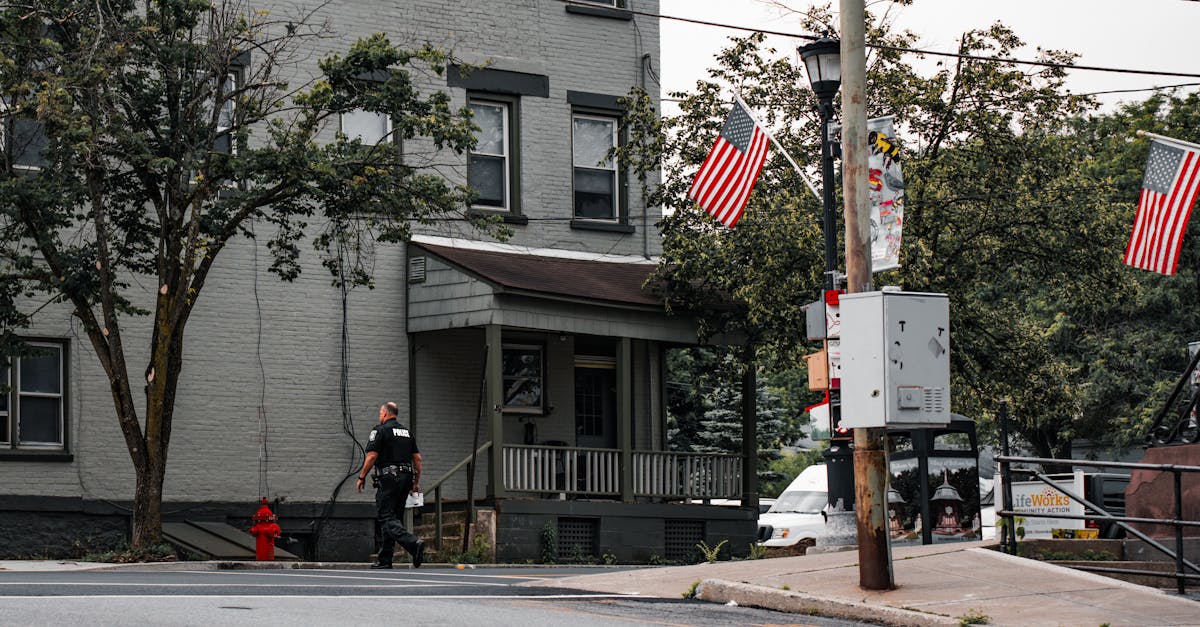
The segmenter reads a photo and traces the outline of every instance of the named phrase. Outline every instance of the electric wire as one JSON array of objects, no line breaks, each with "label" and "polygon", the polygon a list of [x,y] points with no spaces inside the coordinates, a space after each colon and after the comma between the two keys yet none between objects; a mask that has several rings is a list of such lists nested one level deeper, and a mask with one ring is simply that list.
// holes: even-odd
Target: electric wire
[{"label": "electric wire", "polygon": [[[907,53],[975,60],[1009,63],[1024,65],[1102,72],[1194,78],[1200,78],[1200,74],[1084,65],[1067,64],[1048,61],[1030,60],[946,52],[916,48],[868,43],[864,45],[869,48]],[[621,9],[631,14],[667,20],[741,31],[786,37],[811,41],[822,39],[821,35],[772,30],[724,23],[629,9]],[[558,0],[564,4],[580,6],[595,6],[573,0]]]}]

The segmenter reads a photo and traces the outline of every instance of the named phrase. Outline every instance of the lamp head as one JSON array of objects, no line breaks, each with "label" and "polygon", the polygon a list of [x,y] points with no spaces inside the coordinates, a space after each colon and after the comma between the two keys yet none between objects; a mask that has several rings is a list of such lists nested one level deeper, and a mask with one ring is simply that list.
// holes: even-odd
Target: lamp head
[{"label": "lamp head", "polygon": [[800,56],[806,67],[813,92],[821,102],[828,102],[832,100],[840,86],[840,42],[835,39],[824,37],[798,49]]}]

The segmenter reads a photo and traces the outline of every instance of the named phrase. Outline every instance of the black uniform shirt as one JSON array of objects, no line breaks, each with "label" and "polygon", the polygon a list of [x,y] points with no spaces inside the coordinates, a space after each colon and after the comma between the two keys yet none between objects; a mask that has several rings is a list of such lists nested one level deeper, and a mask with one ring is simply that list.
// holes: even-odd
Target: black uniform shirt
[{"label": "black uniform shirt", "polygon": [[379,455],[375,466],[383,467],[398,464],[411,464],[413,460],[413,454],[420,453],[416,443],[408,428],[401,425],[393,418],[377,426],[371,431],[366,449],[369,452],[375,452]]}]

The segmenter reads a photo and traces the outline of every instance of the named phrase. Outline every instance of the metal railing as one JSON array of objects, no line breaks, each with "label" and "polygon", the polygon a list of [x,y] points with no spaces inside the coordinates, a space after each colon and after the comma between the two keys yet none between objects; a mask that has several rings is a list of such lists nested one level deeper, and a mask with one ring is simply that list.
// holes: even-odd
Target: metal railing
[{"label": "metal railing", "polygon": [[[621,450],[614,449],[535,445],[504,445],[503,450],[503,484],[506,491],[545,494],[570,494],[600,496],[620,496],[622,483]],[[742,473],[740,456],[734,455],[651,451],[632,451],[630,465],[630,483],[634,496],[670,498],[736,498],[740,496]]]},{"label": "metal railing", "polygon": [[634,451],[632,460],[633,488],[635,496],[699,498],[738,498],[741,492],[742,470],[740,456],[730,455],[651,451]]},{"label": "metal railing", "polygon": [[[474,476],[471,472],[473,465],[477,463],[477,459],[491,447],[491,441],[485,443],[471,455],[469,455],[426,487],[424,494],[432,493],[435,507],[435,547],[439,552],[443,547],[443,504],[442,487],[445,482],[459,472],[464,470],[468,470],[468,476]],[[474,520],[474,507],[473,499],[469,499],[464,532],[464,552],[466,549],[469,526]],[[405,524],[411,532],[413,518],[412,509],[407,509],[405,513]]]},{"label": "metal railing", "polygon": [[[1146,570],[1084,565],[1075,565],[1071,568],[1085,571],[1143,575],[1175,578],[1179,594],[1186,593],[1186,580],[1200,580],[1200,567],[1184,558],[1184,540],[1183,531],[1185,527],[1200,527],[1200,521],[1185,520],[1183,516],[1182,473],[1200,473],[1200,466],[1189,466],[1170,464],[1149,464],[1059,459],[1013,456],[1009,454],[1007,407],[1001,403],[1000,412],[1002,454],[994,459],[999,463],[1003,486],[1003,507],[995,514],[1006,521],[1001,530],[1001,548],[1007,553],[1016,554],[1017,537],[1014,517],[1063,519],[1111,522],[1174,560],[1176,572],[1168,573]],[[1133,469],[1172,473],[1174,494],[1174,517],[1169,519],[1117,516],[1108,513],[1105,509],[1058,483],[1045,473],[1022,468],[1016,472],[1030,475],[1094,512],[1090,514],[1040,513],[1017,511],[1013,510],[1012,477],[1012,463]],[[1174,551],[1133,527],[1129,523],[1169,525],[1174,528]]]}]

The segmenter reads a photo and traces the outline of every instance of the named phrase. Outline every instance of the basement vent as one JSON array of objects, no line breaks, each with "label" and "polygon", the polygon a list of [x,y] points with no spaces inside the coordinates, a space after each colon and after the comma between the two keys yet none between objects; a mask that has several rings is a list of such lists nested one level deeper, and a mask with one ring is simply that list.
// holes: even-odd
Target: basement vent
[{"label": "basement vent", "polygon": [[699,550],[696,546],[705,540],[705,524],[703,520],[665,520],[665,535],[664,558],[670,562],[690,563],[694,562]]},{"label": "basement vent", "polygon": [[924,389],[922,411],[926,413],[942,413],[946,411],[946,389],[942,387],[928,387]]},{"label": "basement vent", "polygon": [[586,518],[567,518],[559,517],[558,522],[558,553],[560,561],[582,561],[587,558],[596,556],[598,523],[598,519]]},{"label": "basement vent", "polygon": [[426,280],[426,256],[418,256],[412,257],[408,260],[408,283],[420,283]]}]

